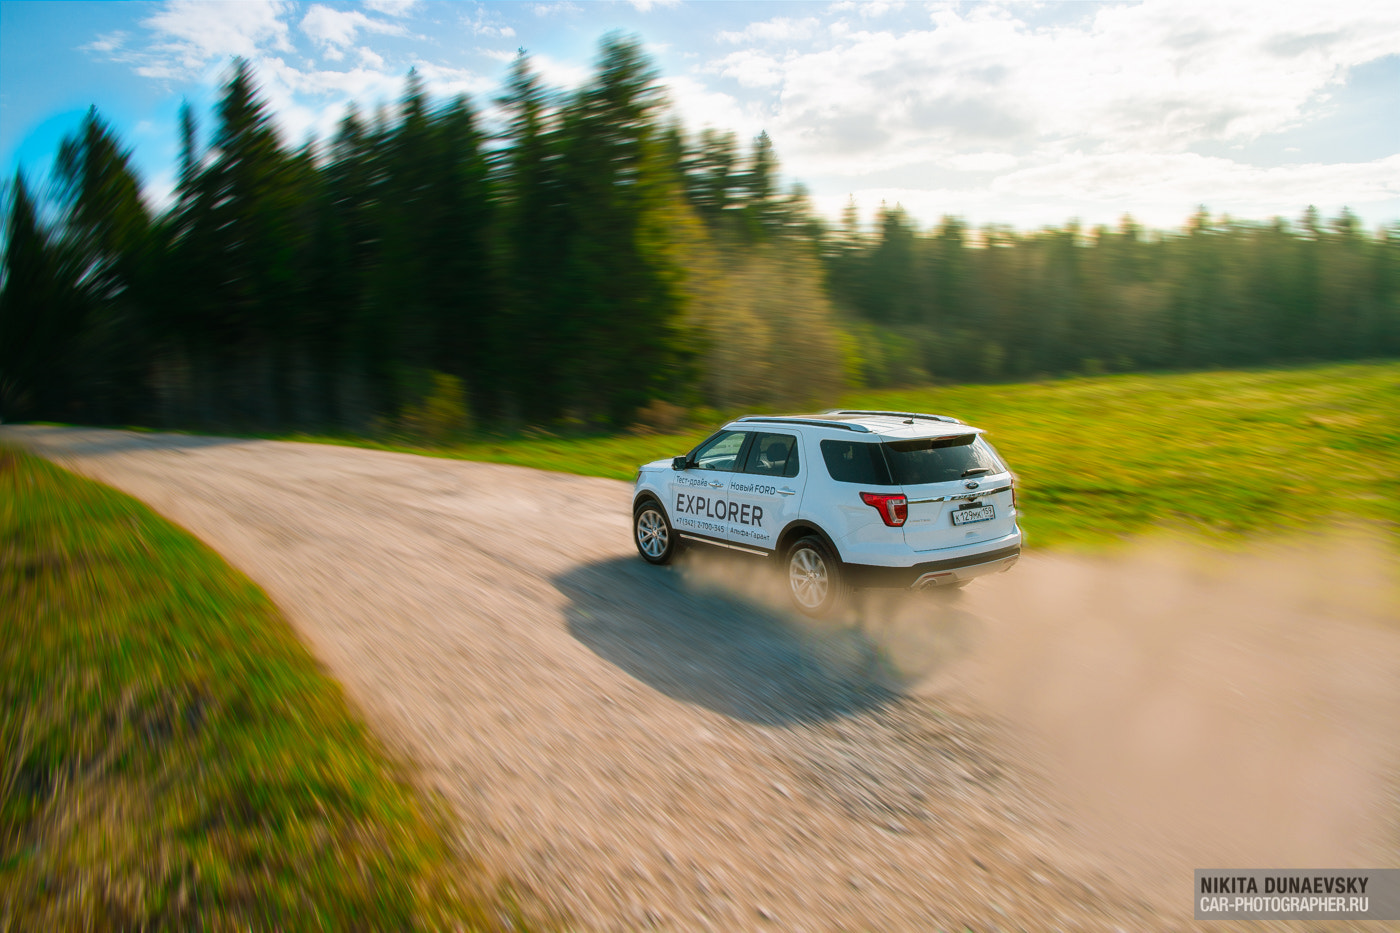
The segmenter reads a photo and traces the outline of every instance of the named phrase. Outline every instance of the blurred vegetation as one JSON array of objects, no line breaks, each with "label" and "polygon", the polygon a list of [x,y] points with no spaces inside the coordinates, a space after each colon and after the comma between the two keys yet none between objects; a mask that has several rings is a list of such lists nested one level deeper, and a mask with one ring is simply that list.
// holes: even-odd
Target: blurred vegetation
[{"label": "blurred vegetation", "polygon": [[[1082,377],[1033,383],[930,387],[855,393],[842,399],[843,406],[950,414],[983,428],[1017,474],[1023,523],[1033,547],[1097,547],[1163,528],[1236,541],[1257,533],[1357,522],[1379,522],[1400,540],[1400,362],[1269,370]],[[438,448],[397,446],[351,437],[300,436],[296,439],[361,445],[631,480],[640,464],[685,453],[726,418],[718,412],[702,412],[685,424],[671,411],[666,434],[640,425],[628,435],[572,437],[529,436],[481,439]]]},{"label": "blurred vegetation", "polygon": [[394,429],[411,438],[438,445],[463,438],[471,426],[468,404],[462,379],[444,373],[427,373],[429,384],[417,393],[420,398],[419,402],[406,404]]},{"label": "blurred vegetation", "polygon": [[635,39],[606,36],[591,80],[570,92],[545,88],[522,52],[499,96],[504,126],[487,131],[469,99],[433,103],[413,72],[398,103],[367,116],[351,108],[332,138],[291,149],[280,137],[247,63],[234,66],[205,134],[188,106],[181,114],[182,150],[172,204],[155,212],[143,201],[128,151],[94,110],[59,149],[54,185],[36,193],[21,175],[8,186],[0,314],[0,417],[229,430],[414,433],[436,441],[467,422],[509,433],[529,424],[554,432],[616,430],[648,422],[658,402],[686,410],[801,407],[845,389],[1400,356],[1400,225],[1366,232],[1349,212],[1327,221],[1309,208],[1298,222],[1245,223],[1200,212],[1178,233],[1146,232],[1126,217],[1116,229],[972,230],[953,217],[919,231],[900,207],[883,205],[872,230],[857,225],[855,206],[834,226],[816,217],[800,187],[783,187],[777,155],[765,134],[746,146],[722,131],[687,134],[669,111],[656,73]]},{"label": "blurred vegetation", "polygon": [[0,774],[0,928],[27,930],[92,929],[484,929],[498,926],[466,889],[480,873],[454,848],[445,807],[414,788],[409,772],[379,745],[263,593],[202,545],[133,500],[15,450],[0,447],[0,685],[3,694],[3,770]]},{"label": "blurred vegetation", "polygon": [[927,234],[914,231],[902,209],[882,210],[875,237],[863,237],[855,230],[837,241],[827,261],[832,299],[877,329],[863,381],[872,386],[914,381],[986,381],[1122,371],[1253,366],[1280,361],[1365,359],[1400,354],[1400,224],[1368,235],[1348,211],[1327,224],[1310,207],[1296,226],[1279,219],[1264,224],[1213,218],[1202,208],[1179,234],[1148,233],[1126,216],[1118,227],[1082,230],[1077,224],[1025,234],[995,227],[973,232],[951,217]]}]

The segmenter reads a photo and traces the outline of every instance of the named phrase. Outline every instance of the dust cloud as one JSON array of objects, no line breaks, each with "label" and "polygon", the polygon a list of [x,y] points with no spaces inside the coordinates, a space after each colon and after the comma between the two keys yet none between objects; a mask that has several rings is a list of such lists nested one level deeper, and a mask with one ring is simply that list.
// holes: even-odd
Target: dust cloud
[{"label": "dust cloud", "polygon": [[1373,867],[1396,859],[1394,779],[1400,760],[1400,607],[1394,546],[1358,533],[1341,534],[1238,554],[1205,550],[1198,545],[1162,542],[1113,557],[1027,559],[1018,570],[967,596],[972,611],[983,625],[967,678],[973,694],[1039,743],[1061,788],[1110,848],[1174,854],[1198,867]]},{"label": "dust cloud", "polygon": [[[1064,807],[1066,826],[1119,870],[1137,875],[1135,887],[1154,887],[1145,879],[1205,867],[1376,867],[1400,865],[1400,568],[1395,547],[1380,535],[1353,530],[1231,551],[1175,540],[1148,542],[1102,556],[1028,554],[1010,572],[980,579],[964,590],[860,594],[838,621],[813,622],[789,616],[830,653],[903,694],[930,699],[966,698],[1004,724],[1026,766],[1044,772],[1048,794]],[[774,608],[782,603],[782,587],[773,574],[728,560],[704,557],[682,564],[691,586],[728,587]],[[1160,895],[1181,899],[1172,882]]]}]

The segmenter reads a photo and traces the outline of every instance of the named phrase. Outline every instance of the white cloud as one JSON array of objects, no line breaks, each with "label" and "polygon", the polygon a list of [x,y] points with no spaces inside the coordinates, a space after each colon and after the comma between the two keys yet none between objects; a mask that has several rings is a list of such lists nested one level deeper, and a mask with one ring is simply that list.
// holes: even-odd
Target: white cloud
[{"label": "white cloud", "polygon": [[744,87],[755,88],[767,87],[780,85],[785,79],[786,75],[782,60],[754,50],[741,50],[707,64],[705,70],[736,80]]},{"label": "white cloud", "polygon": [[1218,210],[1233,205],[1298,204],[1317,202],[1332,205],[1373,202],[1400,197],[1400,154],[1369,162],[1332,164],[1310,163],[1262,168],[1222,158],[1188,153],[1119,153],[1104,155],[1076,155],[1001,176],[992,183],[991,190],[999,194],[1035,198],[1053,195],[1091,205],[1120,205],[1137,201],[1149,203],[1205,203]]},{"label": "white cloud", "polygon": [[1017,165],[1020,160],[1017,157],[1004,152],[971,152],[947,156],[938,161],[940,165],[958,172],[1003,172]]},{"label": "white cloud", "polygon": [[365,6],[374,11],[388,15],[402,17],[407,15],[420,5],[418,0],[365,0]]},{"label": "white cloud", "polygon": [[662,79],[662,84],[675,111],[683,115],[687,130],[693,133],[707,127],[723,131],[733,131],[740,139],[747,140],[757,136],[764,126],[762,110],[754,105],[744,105],[732,96],[711,89],[693,78],[681,76]]},{"label": "white cloud", "polygon": [[318,4],[311,7],[300,23],[301,30],[326,50],[331,57],[339,58],[344,49],[353,44],[359,30],[388,35],[407,35],[407,30],[403,25],[367,16],[359,11],[344,11]]},{"label": "white cloud", "polygon": [[906,4],[902,2],[886,2],[886,0],[841,0],[841,2],[833,3],[830,8],[834,11],[845,12],[855,12],[863,19],[872,19],[880,17],[890,12],[902,10]]},{"label": "white cloud", "polygon": [[1178,228],[1202,203],[1213,213],[1264,220],[1277,214],[1294,217],[1308,204],[1316,205],[1325,216],[1335,216],[1344,207],[1400,206],[1400,155],[1363,163],[1325,164],[1314,163],[1262,168],[1225,159],[1183,154],[1130,154],[1071,157],[1003,175],[990,184],[975,187],[929,186],[855,186],[842,193],[824,193],[813,199],[817,209],[830,218],[839,217],[849,195],[855,197],[864,223],[872,220],[881,203],[902,205],[925,228],[944,215],[961,216],[973,224],[1007,223],[1022,229],[1060,225],[1074,217],[1085,225],[1112,224],[1129,212],[1139,222],[1160,229]]},{"label": "white cloud", "polygon": [[432,96],[454,98],[461,95],[472,96],[479,101],[484,97],[491,95],[498,87],[496,80],[465,68],[455,68],[427,62],[417,62],[415,67]]},{"label": "white cloud", "polygon": [[856,27],[843,18],[809,42],[769,47],[808,34],[791,19],[768,20],[722,37],[745,46],[709,62],[703,69],[732,79],[766,97],[772,114],[768,129],[791,171],[797,175],[857,178],[935,164],[962,170],[998,152],[1006,165],[1039,149],[1041,160],[1053,160],[1056,153],[1181,153],[1204,142],[1242,144],[1305,124],[1353,67],[1400,50],[1400,8],[1391,3],[1300,4],[1206,3],[1148,0],[1144,4],[1094,6],[1055,25],[1032,25],[1018,18],[1017,7],[935,7],[929,14],[930,27],[901,31]]},{"label": "white cloud", "polygon": [[144,76],[166,78],[199,73],[212,60],[220,60],[232,56],[253,57],[261,47],[268,46],[279,51],[291,51],[287,25],[281,18],[291,10],[290,4],[273,0],[169,0],[161,9],[141,23],[160,37],[146,54],[137,71]]},{"label": "white cloud", "polygon": [[127,35],[125,31],[116,31],[101,36],[89,43],[79,47],[81,50],[99,53],[111,53],[123,48]]},{"label": "white cloud", "polygon": [[513,38],[516,34],[514,28],[494,21],[498,19],[493,14],[489,19],[485,8],[478,7],[474,16],[463,17],[464,24],[476,35],[491,38]]},{"label": "white cloud", "polygon": [[546,3],[536,3],[531,8],[535,16],[542,18],[558,15],[571,15],[583,12],[581,7],[569,0],[558,0],[558,2]]},{"label": "white cloud", "polygon": [[532,53],[529,58],[531,68],[538,74],[542,82],[549,87],[571,91],[586,84],[592,78],[592,69],[585,64],[560,60],[544,54]]},{"label": "white cloud", "polygon": [[151,177],[144,185],[142,191],[142,198],[153,212],[162,213],[173,207],[175,203],[175,189],[177,180],[174,169],[166,169]]},{"label": "white cloud", "polygon": [[[281,2],[198,2],[171,0],[141,22],[150,32],[142,46],[120,33],[100,37],[87,50],[132,65],[139,74],[168,80],[180,79],[215,88],[228,79],[228,57],[241,56],[251,63],[259,91],[288,145],[299,145],[312,136],[325,139],[333,135],[351,101],[365,111],[400,99],[408,62],[390,64],[379,50],[355,42],[365,34],[407,35],[405,23],[380,17],[379,13],[402,15],[413,5],[367,5],[364,10],[340,10],[321,4],[308,6],[297,24],[304,35],[321,48],[324,61],[338,63],[327,68],[308,64],[294,52],[290,19],[295,7]],[[479,97],[492,93],[495,82],[470,70],[421,60],[415,65],[429,95],[440,99],[467,93]],[[563,62],[549,70],[560,75],[573,74]]]},{"label": "white cloud", "polygon": [[281,57],[264,57],[255,62],[255,71],[260,89],[288,144],[299,145],[311,136],[326,139],[333,135],[347,105],[352,101],[358,102],[363,110],[372,109],[375,104],[396,99],[402,91],[403,77],[377,68],[360,66],[346,70],[298,69]]},{"label": "white cloud", "polygon": [[326,45],[348,45],[353,41],[358,27],[358,22],[368,19],[361,13],[336,10],[322,5],[313,5],[303,18],[300,25],[301,30],[316,42]]},{"label": "white cloud", "polygon": [[649,12],[656,7],[674,7],[679,5],[680,0],[630,0],[635,9],[643,13]]},{"label": "white cloud", "polygon": [[740,31],[721,31],[718,37],[720,41],[735,44],[745,42],[787,42],[810,39],[816,34],[820,26],[820,21],[814,17],[799,19],[780,17],[770,20],[752,23]]},{"label": "white cloud", "polygon": [[513,62],[518,53],[516,50],[494,49],[479,47],[475,50],[479,54],[493,60],[504,63]]}]

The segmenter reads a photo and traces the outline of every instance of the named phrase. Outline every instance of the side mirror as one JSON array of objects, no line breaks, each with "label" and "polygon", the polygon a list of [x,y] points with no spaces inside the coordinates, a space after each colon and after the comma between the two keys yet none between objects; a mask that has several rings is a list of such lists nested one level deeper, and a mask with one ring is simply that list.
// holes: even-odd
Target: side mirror
[{"label": "side mirror", "polygon": [[687,457],[683,456],[675,456],[672,461],[672,469],[676,471],[683,471],[687,469],[689,465]]}]

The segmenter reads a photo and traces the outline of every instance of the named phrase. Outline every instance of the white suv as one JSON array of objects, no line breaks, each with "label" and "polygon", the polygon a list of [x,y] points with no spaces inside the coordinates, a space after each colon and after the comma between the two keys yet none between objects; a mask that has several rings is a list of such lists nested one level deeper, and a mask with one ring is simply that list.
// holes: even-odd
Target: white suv
[{"label": "white suv", "polygon": [[1021,551],[1013,475],[978,429],[946,416],[902,412],[834,410],[822,414],[741,418],[725,425],[685,456],[640,467],[633,497],[635,542],[642,557],[654,565],[669,562],[682,539],[771,557],[785,567],[793,604],[806,615],[823,615],[835,607],[850,588],[962,585],[974,577],[1011,568]]}]

